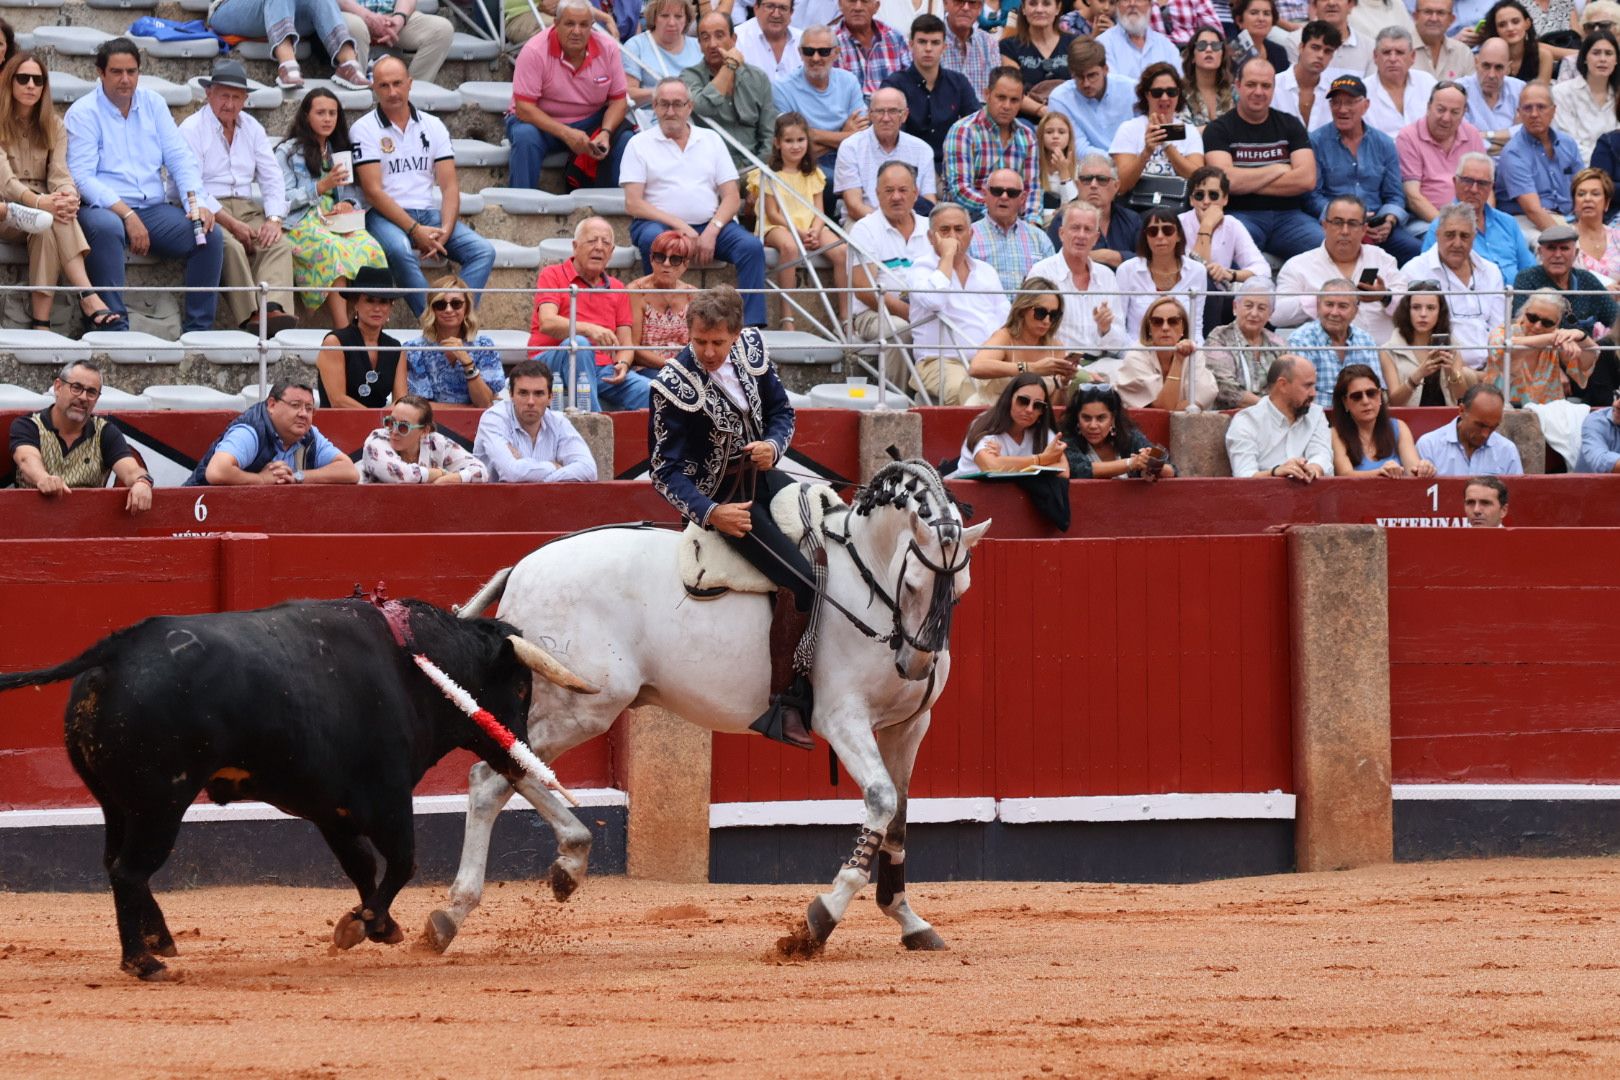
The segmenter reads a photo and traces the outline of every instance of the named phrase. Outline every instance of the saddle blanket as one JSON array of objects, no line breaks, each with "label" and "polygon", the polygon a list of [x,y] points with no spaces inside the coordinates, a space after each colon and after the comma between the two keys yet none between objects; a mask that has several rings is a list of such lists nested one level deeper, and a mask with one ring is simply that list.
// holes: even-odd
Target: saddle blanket
[{"label": "saddle blanket", "polygon": [[[681,535],[678,551],[678,562],[682,582],[689,593],[700,592],[721,595],[715,589],[767,594],[774,592],[777,586],[751,564],[718,532],[689,523]],[[800,483],[782,489],[771,503],[771,516],[790,540],[798,544],[806,535],[799,503],[800,492],[804,492],[809,503],[811,528],[823,531],[826,513],[845,507],[831,486],[818,483]]]}]

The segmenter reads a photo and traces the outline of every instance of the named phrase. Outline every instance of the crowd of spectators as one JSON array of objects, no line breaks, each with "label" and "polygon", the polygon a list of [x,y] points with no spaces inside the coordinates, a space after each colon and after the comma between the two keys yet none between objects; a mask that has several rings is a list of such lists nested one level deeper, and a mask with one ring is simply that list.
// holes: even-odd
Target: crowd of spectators
[{"label": "crowd of spectators", "polygon": [[[224,0],[209,14],[215,29],[269,40],[283,90],[304,91],[294,47],[313,33],[347,89],[371,89],[377,105],[352,119],[329,90],[304,92],[287,133],[273,136],[243,110],[250,85],[240,64],[222,60],[204,83],[207,103],[180,125],[140,82],[140,50],[122,38],[97,53],[98,86],[57,117],[44,64],[22,51],[0,67],[0,236],[28,241],[31,285],[70,285],[87,330],[126,329],[125,252],[182,262],[185,330],[261,324],[254,282],[268,282],[269,331],[296,325],[296,308],[322,309],[330,323],[310,397],[325,406],[395,409],[364,455],[368,478],[502,479],[521,469],[481,451],[478,469],[450,459],[433,432],[432,405],[473,405],[507,417],[489,443],[519,457],[543,444],[560,474],[566,434],[534,418],[533,368],[583,381],[583,408],[643,409],[652,375],[683,344],[688,270],[716,263],[734,266],[749,326],[765,326],[768,251],[781,287],[797,287],[806,265],[834,290],[830,309],[851,339],[884,344],[880,374],[929,403],[987,405],[995,419],[964,447],[964,463],[1052,456],[1074,475],[1145,475],[1125,409],[1236,410],[1227,436],[1234,475],[1420,475],[1486,471],[1504,408],[1544,408],[1543,427],[1569,429],[1570,464],[1603,471],[1620,371],[1613,348],[1619,286],[1620,6],[1495,3],[1486,11],[1450,0],[1250,0],[1230,6],[1203,0],[1027,0],[993,14],[969,0],[890,26],[874,0],[769,0],[695,9],[683,0],[649,0],[636,15],[563,0],[507,24],[518,51],[507,123],[511,186],[537,188],[549,153],[567,150],[570,185],[622,188],[641,271],[627,284],[608,272],[614,226],[599,217],[579,222],[568,261],[543,268],[536,282],[523,401],[476,317],[494,251],[459,215],[460,189],[446,125],[410,104],[412,80],[435,78],[448,52],[448,23],[405,0]],[[226,446],[256,459],[277,439],[303,444],[280,396]],[[1387,409],[1421,404],[1460,410],[1452,426],[1416,439]],[[403,342],[385,330],[402,298],[422,329]],[[1094,405],[1091,428],[1056,428],[1084,398]],[[456,271],[430,286],[421,260],[443,255]],[[34,326],[49,325],[50,292],[32,294]],[[201,465],[200,483],[243,467]],[[1555,411],[1564,403],[1587,407],[1572,425]],[[787,304],[778,328],[798,328]]]}]

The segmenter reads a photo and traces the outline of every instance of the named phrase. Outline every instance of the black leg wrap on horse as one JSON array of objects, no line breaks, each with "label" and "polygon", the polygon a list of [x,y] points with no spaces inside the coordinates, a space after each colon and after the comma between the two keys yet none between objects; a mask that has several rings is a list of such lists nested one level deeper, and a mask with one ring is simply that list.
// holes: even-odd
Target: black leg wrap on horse
[{"label": "black leg wrap on horse", "polygon": [[879,850],[876,889],[876,901],[881,910],[887,910],[894,902],[896,897],[903,894],[905,890],[905,871],[903,861],[896,861],[887,850]]}]

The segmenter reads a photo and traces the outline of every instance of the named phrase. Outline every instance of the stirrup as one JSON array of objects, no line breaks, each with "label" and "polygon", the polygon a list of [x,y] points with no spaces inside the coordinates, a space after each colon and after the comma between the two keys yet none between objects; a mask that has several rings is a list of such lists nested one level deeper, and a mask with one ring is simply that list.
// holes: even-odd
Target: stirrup
[{"label": "stirrup", "polygon": [[750,725],[750,729],[770,739],[804,750],[813,750],[814,742],[809,730],[809,719],[812,709],[812,696],[808,678],[800,673],[781,693],[773,696],[767,710]]}]

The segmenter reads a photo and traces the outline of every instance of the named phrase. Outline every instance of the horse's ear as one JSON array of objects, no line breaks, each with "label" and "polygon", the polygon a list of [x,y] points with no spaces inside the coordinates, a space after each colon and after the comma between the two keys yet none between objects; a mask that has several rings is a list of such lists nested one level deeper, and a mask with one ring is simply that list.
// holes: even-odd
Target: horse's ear
[{"label": "horse's ear", "polygon": [[970,549],[978,543],[988,531],[994,519],[986,519],[985,521],[975,526],[965,529],[963,533],[963,540],[966,546]]}]

